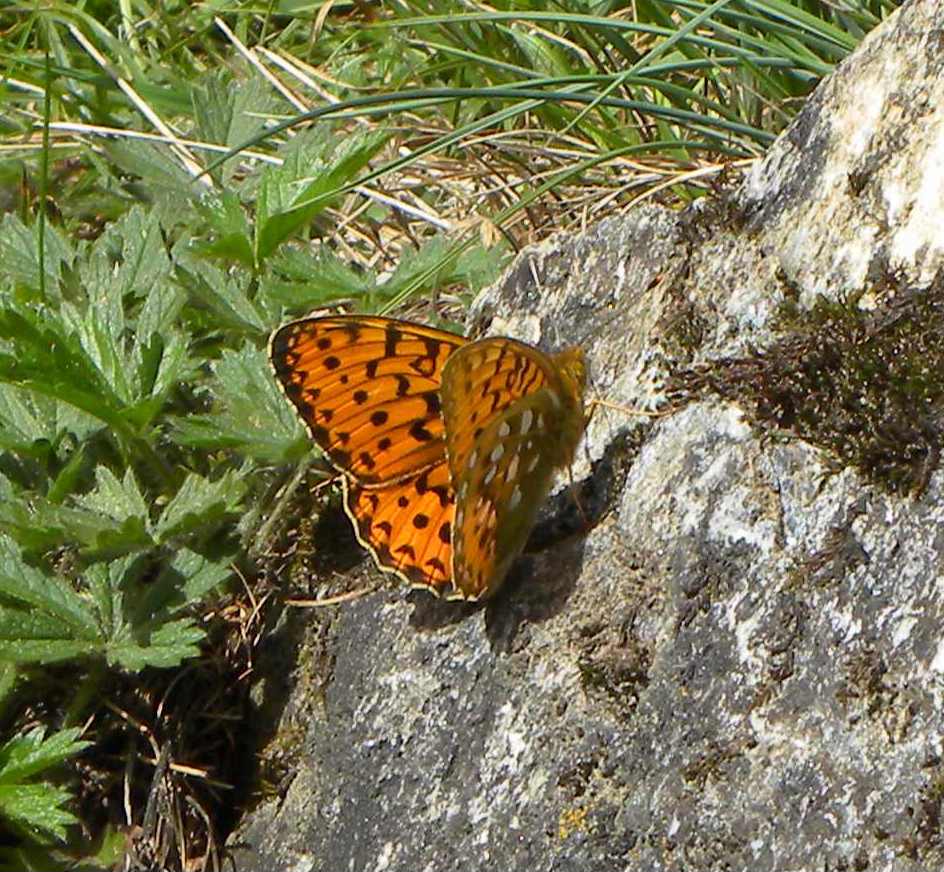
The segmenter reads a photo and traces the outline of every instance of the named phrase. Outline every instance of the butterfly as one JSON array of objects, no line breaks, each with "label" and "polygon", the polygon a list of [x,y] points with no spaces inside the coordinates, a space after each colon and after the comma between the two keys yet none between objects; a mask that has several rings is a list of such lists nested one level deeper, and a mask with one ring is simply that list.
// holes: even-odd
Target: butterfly
[{"label": "butterfly", "polygon": [[570,466],[584,427],[583,400],[587,368],[582,350],[574,347],[553,355],[511,338],[486,338],[473,341],[447,331],[386,317],[336,315],[300,319],[275,330],[270,342],[270,357],[276,378],[315,441],[341,475],[345,507],[358,539],[382,570],[396,573],[410,584],[453,599],[479,600],[495,593],[524,546],[540,506],[549,491],[555,470]]}]

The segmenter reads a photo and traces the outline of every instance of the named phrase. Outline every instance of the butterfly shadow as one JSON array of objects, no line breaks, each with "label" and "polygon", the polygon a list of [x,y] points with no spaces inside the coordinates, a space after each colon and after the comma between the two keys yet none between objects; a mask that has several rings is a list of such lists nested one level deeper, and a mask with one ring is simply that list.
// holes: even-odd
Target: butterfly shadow
[{"label": "butterfly shadow", "polygon": [[563,610],[581,575],[587,526],[570,493],[566,490],[549,502],[530,537],[524,553],[514,563],[504,583],[491,599],[474,603],[440,600],[417,591],[407,595],[415,607],[409,623],[416,629],[429,632],[460,623],[480,612],[484,612],[485,631],[493,652],[510,653],[527,643],[518,636],[523,627],[549,619]]},{"label": "butterfly shadow", "polygon": [[527,634],[521,632],[527,625],[540,623],[562,612],[582,575],[586,537],[609,513],[619,500],[630,470],[643,444],[650,424],[618,431],[608,444],[602,456],[591,464],[591,474],[552,495],[543,509],[525,547],[525,553],[516,560],[505,582],[493,598],[480,603],[470,603],[440,600],[418,591],[408,595],[415,608],[409,623],[419,631],[433,631],[460,623],[481,611],[485,612],[485,630],[493,651],[503,653],[519,650],[527,644]]}]

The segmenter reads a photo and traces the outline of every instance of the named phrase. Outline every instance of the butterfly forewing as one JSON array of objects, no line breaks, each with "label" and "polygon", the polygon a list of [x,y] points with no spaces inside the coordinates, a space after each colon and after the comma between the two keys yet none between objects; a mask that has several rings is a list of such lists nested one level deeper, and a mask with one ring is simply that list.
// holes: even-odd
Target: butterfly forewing
[{"label": "butterfly forewing", "polygon": [[335,316],[303,319],[280,328],[272,337],[270,352],[275,373],[286,394],[298,410],[311,435],[336,466],[365,486],[387,483],[410,476],[443,460],[444,452],[440,394],[442,370],[447,358],[467,341],[461,337],[444,331],[386,318]]}]

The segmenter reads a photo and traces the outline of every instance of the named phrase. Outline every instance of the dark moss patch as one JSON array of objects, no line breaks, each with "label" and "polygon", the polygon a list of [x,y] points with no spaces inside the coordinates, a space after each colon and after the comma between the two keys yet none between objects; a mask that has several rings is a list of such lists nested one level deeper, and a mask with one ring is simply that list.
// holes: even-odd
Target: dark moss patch
[{"label": "dark moss patch", "polygon": [[658,326],[661,341],[667,351],[675,360],[690,361],[703,345],[709,333],[711,323],[702,308],[690,297],[686,286],[675,284],[669,291],[669,303]]},{"label": "dark moss patch", "polygon": [[924,766],[928,771],[928,779],[919,792],[914,805],[907,808],[907,812],[914,822],[914,832],[902,841],[902,853],[910,859],[923,862],[926,868],[940,868],[944,832],[942,828],[942,806],[944,806],[944,763],[937,756],[931,756]]},{"label": "dark moss patch", "polygon": [[623,717],[631,715],[638,703],[640,694],[650,684],[649,672],[652,660],[651,651],[643,645],[631,625],[620,628],[587,628],[583,634],[578,664],[582,686],[587,691],[603,691],[617,707]]},{"label": "dark moss patch", "polygon": [[807,587],[823,589],[835,587],[852,571],[858,567],[869,563],[869,556],[853,532],[852,523],[863,513],[862,504],[855,504],[843,522],[832,527],[826,537],[823,547],[809,556],[793,569],[787,580],[787,590],[798,590]]},{"label": "dark moss patch", "polygon": [[749,548],[742,544],[726,547],[690,536],[677,538],[670,560],[669,572],[677,591],[678,614],[674,629],[677,636],[690,627],[699,616],[709,615],[713,604],[726,599],[736,587],[736,581],[747,573],[751,565],[752,555]]},{"label": "dark moss patch", "polygon": [[716,743],[711,743],[708,748],[698,753],[694,760],[684,766],[681,772],[682,779],[686,784],[694,786],[699,793],[703,792],[709,781],[719,783],[727,780],[727,772],[730,762],[743,755],[743,749],[736,741],[722,746]]},{"label": "dark moss patch", "polygon": [[831,472],[851,466],[890,492],[920,494],[939,463],[944,426],[944,274],[939,274],[928,288],[898,288],[872,312],[860,309],[857,297],[836,302],[821,298],[807,311],[785,301],[777,322],[784,335],[770,347],[749,357],[722,359],[700,367],[676,372],[668,387],[675,398],[689,399],[712,393],[745,406],[752,421],[766,432],[790,433],[826,451]]}]

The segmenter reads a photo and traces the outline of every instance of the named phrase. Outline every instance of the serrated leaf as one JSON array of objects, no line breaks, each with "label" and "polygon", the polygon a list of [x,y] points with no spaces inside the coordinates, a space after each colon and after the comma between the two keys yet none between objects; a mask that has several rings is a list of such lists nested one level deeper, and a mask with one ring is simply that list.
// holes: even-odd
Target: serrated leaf
[{"label": "serrated leaf", "polygon": [[137,672],[147,667],[170,668],[177,666],[184,660],[199,655],[198,643],[206,636],[203,630],[196,626],[190,617],[161,624],[154,632],[148,635],[140,643],[132,639],[119,640],[108,646],[107,651],[108,663]]},{"label": "serrated leaf", "polygon": [[0,785],[0,815],[16,828],[29,834],[42,843],[54,838],[64,843],[66,839],[66,827],[77,823],[77,818],[62,807],[71,800],[71,795],[65,789],[48,784],[21,784],[17,785]]},{"label": "serrated leaf", "polygon": [[53,639],[31,640],[18,637],[12,641],[0,638],[0,659],[11,663],[45,665],[98,655],[104,651],[104,645],[99,642],[87,642]]},{"label": "serrated leaf", "polygon": [[354,270],[323,245],[314,252],[295,248],[283,247],[268,261],[268,268],[260,280],[259,299],[266,301],[268,310],[277,316],[284,310],[304,312],[327,303],[345,299],[362,300],[375,290],[374,277]]},{"label": "serrated leaf", "polygon": [[158,333],[163,335],[171,332],[174,328],[186,298],[185,292],[172,282],[165,282],[151,287],[137,316],[135,327],[136,340],[140,342],[148,342],[153,334]]},{"label": "serrated leaf", "polygon": [[69,584],[56,576],[46,574],[24,563],[16,546],[7,536],[0,535],[0,594],[31,607],[30,616],[39,619],[43,614],[54,616],[59,622],[60,636],[67,627],[70,631],[66,636],[90,640],[98,637],[98,628],[86,602],[76,594]]},{"label": "serrated leaf", "polygon": [[6,742],[0,749],[0,784],[7,785],[22,781],[58,764],[82,751],[92,743],[78,739],[82,731],[78,728],[70,728],[64,729],[44,739],[44,729],[39,727]]},{"label": "serrated leaf", "polygon": [[[195,138],[208,142],[234,147],[249,140],[264,131],[266,117],[271,114],[273,101],[270,92],[264,82],[256,76],[240,82],[237,88],[229,78],[214,75],[192,89],[193,117],[196,122]],[[229,161],[216,169],[212,174],[219,188],[227,186],[239,167],[239,161]]]},{"label": "serrated leaf", "polygon": [[193,183],[191,177],[178,161],[174,160],[166,147],[155,145],[137,140],[107,140],[102,144],[113,161],[125,171],[140,177],[153,195],[158,194],[177,204],[177,218],[181,217],[180,210],[182,204],[186,204],[200,194],[201,188]]},{"label": "serrated leaf", "polygon": [[72,798],[63,788],[46,783],[29,783],[30,779],[61,765],[65,761],[79,753],[92,743],[79,739],[81,732],[78,728],[65,729],[44,738],[44,728],[40,727],[6,741],[0,749],[0,817],[42,843],[52,838],[65,840],[65,827],[77,822],[75,817],[61,807]]},{"label": "serrated leaf", "polygon": [[128,365],[135,373],[136,402],[126,411],[126,418],[139,428],[145,427],[162,410],[168,396],[177,384],[187,376],[189,370],[195,368],[188,351],[188,341],[181,332],[172,326],[184,303],[184,294],[175,286],[163,284],[153,288],[146,298],[138,318],[132,347],[128,359]]},{"label": "serrated leaf", "polygon": [[241,509],[241,501],[246,491],[246,481],[236,473],[230,472],[211,482],[195,473],[189,474],[172,500],[168,503],[156,525],[155,534],[159,542],[203,528],[211,529],[227,516],[237,514]]},{"label": "serrated leaf", "polygon": [[207,222],[212,237],[209,241],[196,243],[193,247],[195,252],[204,257],[214,257],[241,263],[248,268],[252,268],[254,263],[253,254],[252,231],[245,211],[237,196],[228,190],[200,200],[199,207],[202,215]]},{"label": "serrated leaf", "polygon": [[29,393],[7,384],[0,384],[0,448],[12,451],[18,454],[33,454],[36,450],[36,442],[41,440],[48,445],[56,436],[49,415],[43,415],[32,401]]},{"label": "serrated leaf", "polygon": [[176,280],[181,288],[185,289],[192,302],[205,308],[211,312],[214,329],[220,330],[227,329],[257,334],[265,329],[265,320],[249,297],[247,291],[250,276],[225,273],[213,264],[196,258],[189,252],[180,252],[177,258],[178,268],[176,274]]},{"label": "serrated leaf", "polygon": [[152,292],[155,287],[168,283],[171,275],[171,265],[165,248],[160,224],[153,210],[134,207],[114,223],[110,224],[102,235],[94,242],[80,271],[90,304],[99,308],[106,300],[120,309],[123,299],[129,295],[143,297]]},{"label": "serrated leaf", "polygon": [[215,414],[178,419],[175,423],[175,437],[184,444],[211,450],[225,448],[236,449],[248,456],[267,462],[286,462],[303,456],[311,447],[303,428],[270,374],[269,364],[264,353],[247,343],[239,352],[226,351],[214,367],[217,384],[214,391],[219,400],[220,409]]},{"label": "serrated leaf", "polygon": [[[3,265],[3,272],[14,289],[27,288],[37,294],[40,289],[40,266],[38,258],[39,248],[37,238],[40,226],[26,227],[15,214],[6,213],[0,223],[0,261]],[[75,254],[55,226],[47,222],[44,229],[45,265],[45,285],[48,298],[55,298],[58,294],[63,265],[71,266]]]},{"label": "serrated leaf", "polygon": [[0,380],[55,398],[74,406],[124,432],[128,429],[121,417],[122,403],[109,386],[76,337],[67,333],[57,318],[23,309],[18,311],[8,308],[0,311],[0,336],[11,341],[14,352],[0,354]]},{"label": "serrated leaf", "polygon": [[50,505],[59,505],[68,496],[73,493],[89,470],[91,452],[89,443],[83,441],[71,454],[50,483],[47,493],[46,498]]},{"label": "serrated leaf", "polygon": [[255,259],[257,264],[264,262],[280,243],[312,220],[314,216],[334,202],[345,185],[352,182],[371,159],[389,140],[389,134],[382,128],[347,136],[340,140],[329,135],[327,128],[314,128],[292,139],[282,152],[285,161],[282,167],[264,169],[257,201]]},{"label": "serrated leaf", "polygon": [[147,524],[148,520],[147,503],[130,469],[126,471],[121,481],[107,467],[99,466],[95,470],[96,486],[90,493],[74,498],[77,504],[91,511],[109,517],[115,521],[122,522],[129,518],[140,518]]},{"label": "serrated leaf", "polygon": [[164,567],[156,580],[152,581],[134,604],[131,622],[137,628],[174,618],[182,609],[202,600],[204,596],[228,578],[233,573],[229,565],[209,559],[185,548],[178,551],[169,565]]},{"label": "serrated leaf", "polygon": [[479,245],[472,246],[469,251],[459,254],[453,242],[445,236],[437,236],[427,241],[410,258],[402,258],[388,281],[378,288],[378,295],[385,299],[414,294],[421,290],[432,290],[456,282],[468,284],[473,291],[496,279],[508,257],[498,248],[487,250]]},{"label": "serrated leaf", "polygon": [[131,471],[127,469],[121,481],[107,468],[101,466],[95,469],[96,485],[94,491],[74,497],[76,504],[98,522],[91,528],[92,538],[87,535],[81,540],[88,543],[86,550],[101,559],[144,549],[154,544],[147,503]]},{"label": "serrated leaf", "polygon": [[175,556],[166,572],[184,578],[183,590],[187,603],[198,602],[232,575],[231,564],[211,560],[195,552],[182,548]]},{"label": "serrated leaf", "polygon": [[111,390],[119,405],[123,406],[134,397],[129,379],[130,375],[122,351],[122,337],[126,327],[121,299],[109,294],[98,294],[93,287],[90,294],[89,305],[81,311],[70,303],[63,303],[58,312],[62,332],[77,339],[91,364]]},{"label": "serrated leaf", "polygon": [[[141,546],[141,525],[123,530],[117,529],[111,516],[94,511],[53,504],[48,500],[33,494],[28,504],[21,498],[0,502],[0,527],[22,547],[31,550],[44,550],[70,542],[77,542],[90,551],[110,538],[115,545],[115,537],[120,535],[124,541],[131,537],[125,550]],[[143,541],[150,545],[150,538]]]}]

